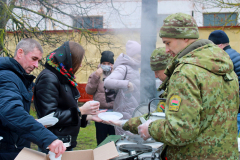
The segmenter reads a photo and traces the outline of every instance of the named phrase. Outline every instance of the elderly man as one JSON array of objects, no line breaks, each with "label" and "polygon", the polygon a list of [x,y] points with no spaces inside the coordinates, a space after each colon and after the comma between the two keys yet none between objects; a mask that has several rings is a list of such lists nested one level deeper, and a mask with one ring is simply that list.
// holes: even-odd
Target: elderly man
[{"label": "elderly man", "polygon": [[[153,72],[154,70],[155,74],[155,78],[159,78],[163,83],[167,77],[165,73],[164,75],[164,72],[166,68],[169,63],[173,58],[170,53],[166,53],[166,51],[165,47],[161,47],[156,49],[155,49],[151,55],[150,60],[150,65]],[[160,101],[157,106],[156,112],[165,112],[165,103],[164,101]],[[165,93],[162,85],[160,85],[158,89],[159,92],[160,90],[160,97],[162,98],[166,98],[166,91]]]},{"label": "elderly man", "polygon": [[52,133],[41,124],[36,121],[33,117],[29,115],[31,100],[33,94],[32,91],[34,76],[29,74],[36,68],[38,68],[38,64],[42,57],[43,50],[40,44],[36,40],[30,39],[22,39],[18,44],[16,48],[14,58],[4,57],[0,57],[0,125],[0,136],[4,138],[0,142],[0,160],[14,160],[18,153],[25,147],[30,147],[30,141],[35,143],[43,148],[49,147],[50,151],[56,153],[56,157],[63,153],[66,149],[62,142]]},{"label": "elderly man", "polygon": [[129,130],[134,133],[139,133],[145,140],[151,136],[156,140],[164,143],[166,147],[161,155],[162,159],[238,159],[237,127],[238,99],[239,95],[238,88],[238,79],[233,70],[233,65],[227,53],[208,40],[198,40],[199,36],[197,24],[192,16],[182,13],[177,13],[169,16],[164,20],[164,24],[160,31],[160,36],[166,46],[166,52],[172,51],[175,57],[166,69],[165,73],[169,78],[168,83],[165,82],[167,90],[166,111],[166,119],[161,119],[154,121],[149,120],[141,125],[139,118],[133,118],[126,122],[122,121],[115,123],[120,126],[122,125],[124,130]]}]

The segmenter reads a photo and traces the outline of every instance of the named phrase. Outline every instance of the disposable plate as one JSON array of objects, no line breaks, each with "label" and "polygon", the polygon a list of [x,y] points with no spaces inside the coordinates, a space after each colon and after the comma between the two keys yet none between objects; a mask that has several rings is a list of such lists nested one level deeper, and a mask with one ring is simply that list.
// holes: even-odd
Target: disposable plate
[{"label": "disposable plate", "polygon": [[105,121],[114,120],[118,120],[122,118],[124,116],[120,113],[118,112],[104,112],[99,114],[98,113],[98,117],[103,120]]}]

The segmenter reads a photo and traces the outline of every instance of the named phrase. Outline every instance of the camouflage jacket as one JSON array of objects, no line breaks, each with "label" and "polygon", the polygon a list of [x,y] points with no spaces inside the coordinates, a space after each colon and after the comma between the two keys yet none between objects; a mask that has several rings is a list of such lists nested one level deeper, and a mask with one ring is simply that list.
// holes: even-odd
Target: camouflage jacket
[{"label": "camouflage jacket", "polygon": [[[164,143],[168,146],[166,155],[168,159],[234,159],[234,160],[238,159],[237,125],[237,119],[239,95],[238,90],[238,80],[236,75],[233,71],[233,65],[227,53],[207,40],[198,40],[187,47],[175,57],[171,64],[166,68],[166,74],[170,77],[168,86],[167,86],[166,117],[165,121],[161,119],[153,122],[149,125],[149,134],[156,140]],[[137,125],[140,125],[139,120],[136,118],[128,121],[123,128],[137,133]]]}]

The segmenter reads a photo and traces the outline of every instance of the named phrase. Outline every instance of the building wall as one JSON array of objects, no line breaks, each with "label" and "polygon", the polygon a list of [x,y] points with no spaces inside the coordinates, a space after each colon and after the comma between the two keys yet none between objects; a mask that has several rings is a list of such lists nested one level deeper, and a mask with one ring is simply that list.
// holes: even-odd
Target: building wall
[{"label": "building wall", "polygon": [[[80,4],[75,5],[71,5],[55,4],[60,10],[74,16],[103,16],[103,28],[107,29],[134,28],[141,28],[141,20],[142,4],[141,0],[122,0],[112,1],[104,1],[104,3],[94,3],[87,1]],[[203,26],[203,13],[220,12],[233,12],[236,10],[233,8],[226,8],[228,9],[220,8],[208,8],[202,4],[193,2],[193,0],[158,0],[158,11],[160,23],[158,26],[160,28],[163,20],[167,15],[179,12],[182,12],[191,15],[193,15],[199,27]],[[70,28],[58,23],[53,27],[51,21],[47,19],[42,20],[42,16],[36,16],[29,12],[23,12],[19,9],[14,9],[15,13],[18,15],[24,14],[22,16],[31,19],[31,23],[34,27],[37,23],[38,24],[41,29],[52,30],[64,30]],[[52,13],[52,17],[72,27],[74,21],[69,16],[63,15],[59,13]],[[41,5],[32,5],[30,6],[25,6],[35,11],[41,11]],[[10,20],[8,24],[8,30],[12,27]],[[76,3],[76,1],[72,0],[72,3]],[[86,9],[80,9],[84,7]],[[38,23],[41,19],[41,23]],[[43,9],[44,13],[46,11]]]},{"label": "building wall", "polygon": [[[111,45],[100,45],[99,48],[95,45],[89,43],[84,39],[79,40],[82,33],[77,32],[72,33],[74,34],[67,35],[63,32],[57,32],[57,35],[51,33],[53,36],[65,38],[66,41],[74,36],[74,41],[81,44],[85,50],[85,57],[82,66],[79,71],[76,75],[76,79],[78,83],[86,83],[90,74],[97,69],[97,67],[100,61],[101,56],[101,52],[105,50],[109,50],[113,51],[115,55],[114,57],[115,61],[120,53],[125,53],[125,45],[128,40],[134,40],[140,42],[140,29],[131,29],[125,30],[117,29],[115,30],[106,30],[102,31],[102,36],[111,38]],[[240,38],[240,27],[232,27],[230,28],[224,28],[224,32],[225,31],[229,37],[232,48],[240,52],[240,44],[239,46]],[[207,39],[209,35],[212,31],[221,28],[203,28],[199,28],[200,35],[200,39]],[[13,34],[8,32],[7,37],[8,42],[7,44],[11,51],[14,52],[16,46],[12,44],[14,44]],[[47,45],[43,45],[44,53],[43,57],[46,57],[47,54],[54,50],[62,44],[58,44],[54,47]],[[157,40],[156,47],[165,47],[158,35],[157,34]],[[38,67],[40,68],[32,73],[36,76],[39,74],[43,67]],[[150,57],[151,52],[148,56]]]}]

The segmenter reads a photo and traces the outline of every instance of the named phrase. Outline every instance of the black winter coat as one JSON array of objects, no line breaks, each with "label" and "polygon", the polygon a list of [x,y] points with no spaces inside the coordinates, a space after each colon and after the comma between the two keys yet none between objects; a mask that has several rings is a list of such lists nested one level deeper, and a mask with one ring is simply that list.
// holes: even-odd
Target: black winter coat
[{"label": "black winter coat", "polygon": [[80,95],[76,87],[73,87],[68,80],[68,79],[55,69],[50,66],[46,62],[46,68],[39,75],[36,81],[36,84],[34,90],[34,102],[38,117],[40,118],[49,114],[55,111],[54,117],[56,117],[60,120],[52,127],[47,128],[51,131],[62,140],[66,140],[67,136],[71,135],[71,146],[73,149],[77,145],[76,139],[78,135],[80,127],[86,127],[87,124],[86,115],[80,117],[77,109],[78,105],[77,101]]}]

